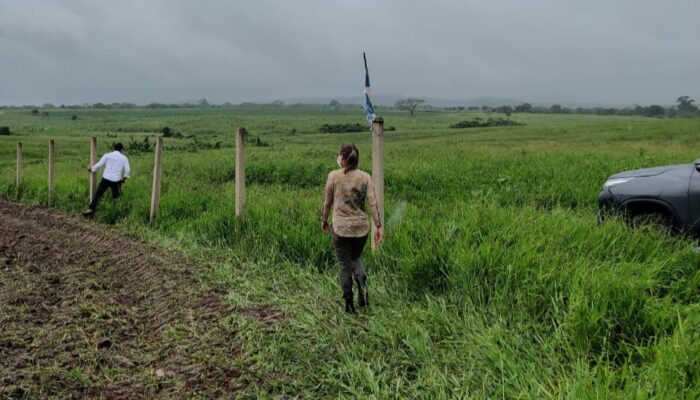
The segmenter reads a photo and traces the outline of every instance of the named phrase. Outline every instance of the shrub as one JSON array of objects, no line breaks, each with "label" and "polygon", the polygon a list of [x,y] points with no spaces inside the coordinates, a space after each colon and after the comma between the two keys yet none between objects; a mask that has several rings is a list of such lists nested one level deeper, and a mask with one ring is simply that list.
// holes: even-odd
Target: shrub
[{"label": "shrub", "polygon": [[336,133],[357,132],[362,132],[368,129],[360,124],[354,123],[356,124],[324,124],[319,128],[319,132],[324,133]]},{"label": "shrub", "polygon": [[246,137],[246,141],[256,147],[266,147],[270,146],[270,144],[264,141],[258,136],[252,137],[254,136],[247,135]]},{"label": "shrub", "polygon": [[191,142],[186,145],[185,148],[188,151],[193,152],[197,152],[203,149],[220,149],[222,146],[222,142],[218,141],[214,143],[202,141],[195,136],[193,136]]},{"label": "shrub", "polygon": [[165,137],[182,138],[183,136],[181,133],[177,132],[166,126],[161,129],[162,136]]},{"label": "shrub", "polygon": [[1,126],[0,129],[0,135],[7,136],[7,135],[11,135],[13,133],[9,130],[11,129],[7,126]]},{"label": "shrub", "polygon": [[[137,140],[133,137],[131,137],[129,142],[125,144],[125,151],[131,154],[140,153],[148,153],[154,151],[155,143],[150,143],[149,137],[144,137],[142,141]],[[112,142],[112,146],[113,148],[116,142]]]},{"label": "shrub", "polygon": [[487,127],[504,126],[519,126],[524,124],[509,119],[499,118],[490,118],[483,120],[478,117],[472,120],[467,120],[456,123],[450,126],[450,128],[460,129],[461,128]]}]

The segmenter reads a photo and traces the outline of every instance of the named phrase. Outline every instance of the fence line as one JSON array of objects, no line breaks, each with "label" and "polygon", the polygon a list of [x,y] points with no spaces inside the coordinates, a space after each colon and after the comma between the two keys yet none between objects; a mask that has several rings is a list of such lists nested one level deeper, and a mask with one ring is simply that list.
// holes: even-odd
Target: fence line
[{"label": "fence line", "polygon": [[[380,222],[384,220],[384,156],[383,152],[384,140],[384,120],[378,116],[372,123],[372,179],[378,204]],[[238,219],[243,217],[245,210],[245,142],[247,135],[247,130],[242,127],[236,131],[235,150],[235,215]],[[163,152],[163,137],[158,137],[155,144],[153,178],[149,218],[150,223],[154,221],[158,212],[161,188]],[[50,204],[54,199],[55,193],[55,139],[49,139],[48,168],[48,199]],[[17,142],[16,155],[16,182],[17,195],[19,196],[23,178],[23,148],[21,142]],[[90,166],[97,164],[97,137],[90,137]],[[91,203],[96,193],[96,173],[91,173],[89,180],[89,199]],[[376,230],[375,224],[372,224],[372,234],[373,238]],[[373,250],[377,248],[372,240]]]}]

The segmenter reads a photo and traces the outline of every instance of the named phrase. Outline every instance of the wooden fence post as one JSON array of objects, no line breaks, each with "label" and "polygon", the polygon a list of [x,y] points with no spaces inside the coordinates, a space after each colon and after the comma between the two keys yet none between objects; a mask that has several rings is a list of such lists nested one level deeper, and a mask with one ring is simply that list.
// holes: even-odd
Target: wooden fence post
[{"label": "wooden fence post", "polygon": [[[97,156],[96,151],[97,145],[97,141],[96,137],[92,137],[90,141],[90,152],[89,156],[90,168],[97,163]],[[91,172],[89,176],[89,203],[91,204],[94,198],[96,189],[96,173]]]},{"label": "wooden fence post", "polygon": [[[384,219],[384,156],[383,152],[384,136],[384,122],[381,117],[377,117],[373,120],[372,127],[372,181],[377,199],[380,219],[386,235],[386,225]],[[374,237],[376,229],[376,225],[372,222],[371,237],[371,241],[372,249],[376,251],[378,248],[374,241]]]},{"label": "wooden fence post", "polygon": [[160,196],[162,166],[163,140],[161,136],[156,139],[155,156],[152,189],[152,193],[150,211],[150,222],[152,222],[155,218],[158,208]]},{"label": "wooden fence post", "polygon": [[245,137],[247,133],[246,128],[239,128],[237,132],[236,141],[236,154],[235,177],[235,214],[238,219],[243,216],[245,204]]},{"label": "wooden fence post", "polygon": [[23,174],[22,167],[23,169],[23,162],[22,143],[18,141],[16,148],[16,188],[17,196],[19,197]]},{"label": "wooden fence post", "polygon": [[18,141],[16,148],[16,185],[19,190],[20,185],[21,187],[22,181],[22,174],[23,160],[22,143]]},{"label": "wooden fence post", "polygon": [[48,198],[50,204],[53,199],[55,188],[55,144],[53,139],[50,139],[49,142],[48,169]]}]

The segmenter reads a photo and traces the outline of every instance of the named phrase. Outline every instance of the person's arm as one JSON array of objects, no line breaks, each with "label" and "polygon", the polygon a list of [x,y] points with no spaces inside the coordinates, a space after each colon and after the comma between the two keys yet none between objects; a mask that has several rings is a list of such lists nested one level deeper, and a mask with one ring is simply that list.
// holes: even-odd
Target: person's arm
[{"label": "person's arm", "polygon": [[90,172],[94,173],[100,168],[104,166],[106,162],[106,154],[101,157],[101,159],[95,165],[91,166],[90,171]]},{"label": "person's arm", "polygon": [[131,169],[130,170],[130,165],[128,159],[129,158],[125,158],[125,163],[123,168],[124,172],[123,180],[125,180],[129,178]]},{"label": "person's arm", "polygon": [[383,227],[379,210],[378,206],[378,202],[372,181],[370,176],[367,183],[367,199],[370,209],[372,215],[372,219],[376,227],[375,235],[374,239],[375,243],[379,243],[383,237]]},{"label": "person's arm", "polygon": [[321,218],[322,230],[327,233],[329,232],[328,221],[328,217],[333,204],[334,196],[334,188],[332,176],[332,172],[328,177],[325,187],[324,194],[324,200],[322,206],[321,214]]}]

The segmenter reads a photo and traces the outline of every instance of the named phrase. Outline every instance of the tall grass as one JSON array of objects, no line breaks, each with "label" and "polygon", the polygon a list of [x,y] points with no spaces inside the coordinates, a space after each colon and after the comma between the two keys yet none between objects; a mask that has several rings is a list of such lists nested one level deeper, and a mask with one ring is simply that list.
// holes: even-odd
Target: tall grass
[{"label": "tall grass", "polygon": [[[645,227],[633,229],[616,220],[599,226],[596,222],[596,196],[605,177],[621,170],[692,161],[697,157],[699,120],[664,120],[620,117],[513,115],[526,126],[449,130],[449,125],[466,117],[458,113],[437,113],[419,117],[416,123],[400,113],[387,115],[397,130],[386,135],[387,238],[380,254],[366,254],[374,306],[367,313],[351,318],[341,313],[335,263],[328,238],[320,234],[318,215],[325,176],[334,166],[337,147],[346,140],[360,145],[361,167],[371,165],[368,134],[322,135],[313,133],[323,123],[353,123],[358,119],[351,111],[306,108],[277,110],[157,110],[81,111],[77,122],[56,111],[43,118],[9,112],[0,116],[0,125],[9,125],[20,137],[0,138],[0,194],[14,198],[14,143],[21,138],[26,148],[25,182],[19,201],[47,205],[45,146],[49,134],[57,136],[57,181],[55,207],[75,213],[86,206],[88,135],[100,135],[100,152],[115,138],[152,134],[163,126],[224,142],[223,150],[184,151],[185,139],[166,139],[160,215],[154,225],[147,224],[152,155],[132,155],[132,175],[119,202],[103,201],[96,219],[209,262],[206,279],[229,287],[228,300],[237,307],[269,303],[290,317],[269,329],[242,315],[230,315],[231,330],[249,352],[255,372],[270,378],[248,390],[251,396],[275,393],[302,393],[312,397],[435,398],[476,397],[697,398],[700,394],[700,256],[692,252],[693,242]],[[241,124],[273,145],[247,148],[248,199],[245,219],[233,219],[233,130]]]}]

